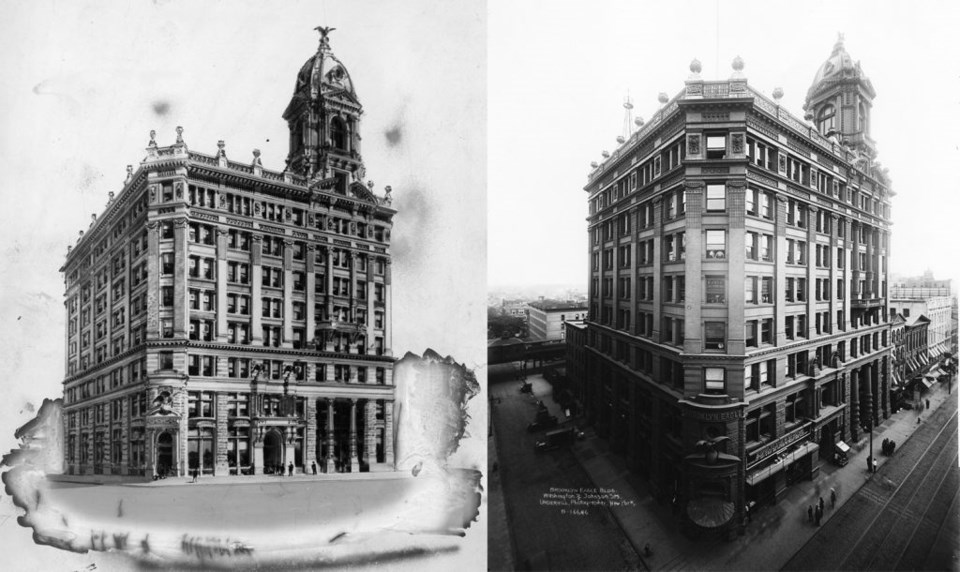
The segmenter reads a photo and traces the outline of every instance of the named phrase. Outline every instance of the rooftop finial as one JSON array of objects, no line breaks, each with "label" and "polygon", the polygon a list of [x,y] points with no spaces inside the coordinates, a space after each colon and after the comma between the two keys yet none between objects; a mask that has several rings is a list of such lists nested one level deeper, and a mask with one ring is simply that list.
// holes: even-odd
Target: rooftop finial
[{"label": "rooftop finial", "polygon": [[156,140],[155,141],[156,131],[154,130],[150,130],[149,135],[150,137],[149,146],[154,147],[158,146],[157,145]]},{"label": "rooftop finial", "polygon": [[253,165],[257,165],[258,166],[262,165],[260,157],[262,152],[258,149],[253,149],[252,153],[254,157],[253,161]]},{"label": "rooftop finial", "polygon": [[700,74],[702,70],[702,66],[700,61],[695,58],[691,62],[689,68],[692,73],[696,75]]},{"label": "rooftop finial", "polygon": [[783,97],[784,93],[782,88],[781,87],[777,87],[773,90],[772,94],[772,98],[779,103],[780,99]]},{"label": "rooftop finial", "polygon": [[664,92],[660,92],[658,95],[658,100],[661,105],[662,105],[666,104],[669,100],[668,94]]},{"label": "rooftop finial", "polygon": [[225,141],[223,140],[218,140],[217,145],[218,148],[217,157],[225,157]]},{"label": "rooftop finial", "polygon": [[184,142],[182,136],[183,130],[182,126],[177,126],[176,129],[177,136],[176,143],[179,144],[183,144]]},{"label": "rooftop finial", "polygon": [[837,39],[832,52],[832,55],[836,55],[844,50],[844,35],[842,32],[838,32]]},{"label": "rooftop finial", "polygon": [[133,166],[131,165],[127,165],[126,168],[126,176],[125,183],[129,183],[132,180],[133,176]]},{"label": "rooftop finial", "polygon": [[329,40],[328,35],[337,28],[329,27],[318,26],[313,28],[318,31],[321,35],[319,48],[321,51],[330,49]]}]

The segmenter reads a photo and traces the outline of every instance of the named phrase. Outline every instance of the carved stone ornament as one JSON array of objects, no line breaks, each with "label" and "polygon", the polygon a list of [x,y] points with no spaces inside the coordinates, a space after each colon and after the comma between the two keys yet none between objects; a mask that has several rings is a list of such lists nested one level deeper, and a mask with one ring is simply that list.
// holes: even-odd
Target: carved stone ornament
[{"label": "carved stone ornament", "polygon": [[336,226],[337,226],[336,222],[333,218],[329,218],[327,226],[328,230],[336,230]]},{"label": "carved stone ornament", "polygon": [[183,218],[179,219],[174,220],[174,224],[175,228],[184,228],[186,227],[188,223],[187,219]]},{"label": "carved stone ornament", "polygon": [[314,226],[315,224],[315,215],[311,214],[309,214],[308,217],[308,222],[309,226]]},{"label": "carved stone ornament", "polygon": [[357,232],[357,227],[356,223],[351,221],[350,224],[350,234],[356,234]]},{"label": "carved stone ornament", "polygon": [[292,213],[290,210],[286,210],[285,213],[285,218],[287,222],[291,221],[292,219]]},{"label": "carved stone ornament", "polygon": [[177,182],[175,185],[175,195],[177,199],[182,199],[183,197],[183,186],[182,182]]},{"label": "carved stone ornament", "polygon": [[690,134],[687,138],[687,155],[699,155],[701,151],[700,150],[700,136],[696,134]]},{"label": "carved stone ornament", "polygon": [[778,170],[781,171],[785,171],[786,169],[786,158],[783,154],[779,154],[778,157]]},{"label": "carved stone ornament", "polygon": [[219,203],[221,208],[226,208],[226,202],[227,204],[226,195],[222,194],[221,194],[219,198]]},{"label": "carved stone ornament", "polygon": [[259,202],[255,202],[254,205],[254,211],[256,216],[260,216],[261,212],[261,206]]},{"label": "carved stone ornament", "polygon": [[741,133],[732,134],[731,139],[732,153],[736,154],[740,154],[744,153],[744,135]]},{"label": "carved stone ornament", "polygon": [[157,195],[157,189],[156,185],[151,185],[149,190],[150,196],[150,200],[151,202],[155,202]]}]

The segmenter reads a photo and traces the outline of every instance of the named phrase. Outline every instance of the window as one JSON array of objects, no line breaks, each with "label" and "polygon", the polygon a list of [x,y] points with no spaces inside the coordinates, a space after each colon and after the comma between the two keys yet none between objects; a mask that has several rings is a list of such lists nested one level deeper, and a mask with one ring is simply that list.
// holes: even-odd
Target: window
[{"label": "window", "polygon": [[161,275],[172,275],[174,272],[174,256],[175,256],[173,252],[166,252],[161,254]]},{"label": "window", "polygon": [[711,304],[722,304],[726,302],[725,296],[726,288],[726,280],[725,276],[714,276],[705,276],[705,285],[706,303]]},{"label": "window", "polygon": [[706,159],[721,159],[725,158],[726,152],[726,139],[725,135],[708,135],[706,137]]},{"label": "window", "polygon": [[706,189],[706,211],[725,211],[725,186],[722,184],[707,184]]},{"label": "window", "polygon": [[725,259],[725,230],[706,230],[706,258],[711,259]]},{"label": "window", "polygon": [[725,347],[725,323],[721,322],[705,322],[704,327],[704,345],[706,350],[723,350]]},{"label": "window", "polygon": [[753,304],[757,304],[757,277],[747,276],[744,281],[745,299],[745,303]]},{"label": "window", "polygon": [[817,125],[818,131],[825,136],[831,130],[835,129],[835,109],[833,105],[825,105],[820,111],[817,117]]},{"label": "window", "polygon": [[762,344],[773,344],[773,319],[765,319],[761,321],[761,333],[760,340]]},{"label": "window", "polygon": [[773,277],[762,277],[761,280],[760,301],[765,304],[773,302]]},{"label": "window", "polygon": [[704,372],[705,386],[705,393],[718,394],[725,394],[725,368],[705,368]]},{"label": "window", "polygon": [[758,325],[756,320],[752,320],[745,323],[745,329],[746,347],[758,347]]}]

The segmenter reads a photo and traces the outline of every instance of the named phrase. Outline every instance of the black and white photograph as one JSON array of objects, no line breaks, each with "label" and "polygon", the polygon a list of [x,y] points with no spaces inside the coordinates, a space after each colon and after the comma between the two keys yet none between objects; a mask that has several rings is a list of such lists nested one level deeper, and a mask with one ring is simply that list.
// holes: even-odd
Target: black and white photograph
[{"label": "black and white photograph", "polygon": [[828,570],[956,569],[959,560],[956,353],[957,202],[951,170],[958,162],[957,10],[951,2],[687,2],[491,3],[489,24],[488,346],[491,484],[488,568],[496,570]]},{"label": "black and white photograph", "polygon": [[7,374],[0,426],[3,447],[0,559],[5,570],[249,569],[339,569],[444,570],[469,568],[486,560],[486,406],[483,337],[486,258],[486,9],[484,3],[403,2],[157,2],[4,2],[0,147],[3,165],[2,335]]}]

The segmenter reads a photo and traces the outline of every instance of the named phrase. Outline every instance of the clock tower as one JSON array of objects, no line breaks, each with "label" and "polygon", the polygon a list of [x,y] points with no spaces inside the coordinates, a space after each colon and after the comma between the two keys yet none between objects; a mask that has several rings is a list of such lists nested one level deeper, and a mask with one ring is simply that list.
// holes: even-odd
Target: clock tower
[{"label": "clock tower", "polygon": [[871,160],[876,157],[876,146],[870,135],[870,117],[872,102],[876,94],[870,81],[863,72],[859,62],[854,63],[845,49],[842,33],[838,39],[829,58],[821,65],[807,94],[804,106],[808,118],[813,121],[820,133],[825,136],[836,134],[842,143]]},{"label": "clock tower", "polygon": [[360,151],[360,136],[359,129],[362,107],[357,97],[352,78],[343,63],[334,55],[330,46],[329,35],[333,28],[318,27],[321,36],[317,52],[307,60],[298,73],[293,96],[282,116],[288,123],[290,137],[287,170],[307,178],[311,184],[319,184],[320,188],[346,195],[351,182],[360,182],[365,174]]}]

